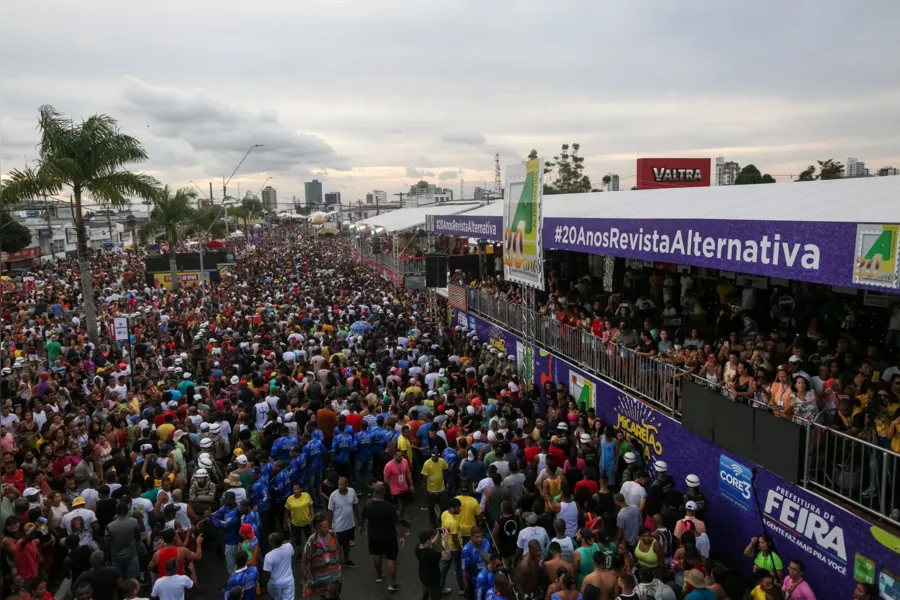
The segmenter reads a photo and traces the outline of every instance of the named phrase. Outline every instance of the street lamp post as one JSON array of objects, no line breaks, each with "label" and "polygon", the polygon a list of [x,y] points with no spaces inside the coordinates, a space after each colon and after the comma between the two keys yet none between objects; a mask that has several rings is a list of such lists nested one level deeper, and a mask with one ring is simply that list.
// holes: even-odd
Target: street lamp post
[{"label": "street lamp post", "polygon": [[[227,186],[247,157],[252,151],[254,149],[258,147],[263,147],[263,144],[253,144],[248,150],[229,177],[227,181],[223,179],[223,207],[227,194]],[[227,211],[225,215],[226,231],[226,240],[228,235]]]}]

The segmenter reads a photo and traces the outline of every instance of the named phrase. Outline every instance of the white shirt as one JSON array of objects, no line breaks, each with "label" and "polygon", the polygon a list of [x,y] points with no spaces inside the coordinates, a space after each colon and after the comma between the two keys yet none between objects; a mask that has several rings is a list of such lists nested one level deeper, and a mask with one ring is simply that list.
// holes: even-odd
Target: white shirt
[{"label": "white shirt", "polygon": [[336,490],[330,495],[328,503],[328,510],[333,512],[333,521],[332,526],[335,532],[341,532],[351,530],[356,526],[356,521],[353,509],[354,505],[358,504],[358,499],[355,490],[349,487],[346,494],[341,494],[340,490]]},{"label": "white shirt", "polygon": [[131,505],[132,510],[138,509],[142,511],[142,513],[144,524],[144,531],[150,531],[149,514],[154,510],[154,505],[149,499],[137,497],[139,498],[133,498]]},{"label": "white shirt", "polygon": [[257,430],[262,431],[265,426],[268,419],[268,414],[271,409],[267,400],[260,401],[254,405],[256,418],[256,426]]},{"label": "white shirt", "polygon": [[85,509],[92,511],[96,508],[96,504],[99,499],[99,492],[95,489],[91,488],[87,488],[81,492],[81,496],[85,501]]},{"label": "white shirt", "polygon": [[97,521],[94,511],[79,507],[70,511],[62,520],[62,524],[68,534],[72,535],[73,531],[72,526],[75,519],[79,517],[83,518],[84,528],[79,532],[79,536],[81,545],[87,545],[93,548],[97,548],[96,544],[93,539],[93,531],[92,524]]},{"label": "white shirt", "polygon": [[[532,540],[537,540],[540,544],[541,548],[545,548],[549,540],[549,538],[544,528],[539,526],[529,526],[520,531],[517,538],[517,547],[527,554],[529,542]],[[541,565],[543,562],[543,554],[542,552],[541,561]]]},{"label": "white shirt", "polygon": [[190,577],[182,575],[163,576],[155,581],[151,593],[151,597],[157,597],[161,600],[183,600],[185,596],[184,590],[189,589],[193,587],[193,583]]},{"label": "white shirt", "polygon": [[622,484],[620,492],[624,497],[626,505],[640,507],[641,503],[647,495],[647,493],[643,486],[633,481],[629,481]]},{"label": "white shirt", "polygon": [[289,542],[285,542],[279,547],[271,550],[265,554],[263,568],[264,571],[271,573],[270,584],[275,587],[287,585],[294,586],[294,581],[292,569],[292,557],[294,553],[293,545]]},{"label": "white shirt", "polygon": [[245,499],[247,499],[247,492],[243,487],[237,486],[227,488],[226,491],[234,494],[235,500],[238,505]]}]

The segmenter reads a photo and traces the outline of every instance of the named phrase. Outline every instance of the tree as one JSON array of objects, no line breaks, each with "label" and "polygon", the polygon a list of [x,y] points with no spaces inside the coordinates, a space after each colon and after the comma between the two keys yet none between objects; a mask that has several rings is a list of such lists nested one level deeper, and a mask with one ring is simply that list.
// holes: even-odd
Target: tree
[{"label": "tree", "polygon": [[147,160],[146,151],[137,139],[121,132],[115,120],[105,115],[96,115],[77,123],[48,104],[39,108],[38,129],[40,133],[37,167],[11,171],[0,202],[0,206],[9,207],[38,196],[56,194],[69,187],[72,193],[85,321],[90,341],[99,345],[99,332],[82,203],[86,194],[95,202],[118,208],[130,206],[129,196],[147,198],[153,195],[158,184],[150,175],[129,172],[126,166]]},{"label": "tree", "polygon": [[207,206],[197,210],[192,226],[188,228],[188,233],[194,233],[207,234],[212,238],[223,238],[225,234],[224,212],[222,206]]},{"label": "tree", "polygon": [[749,164],[742,168],[735,180],[734,185],[748,185],[768,183],[775,183],[775,179],[768,174],[763,175],[755,165]]},{"label": "tree", "polygon": [[265,212],[265,210],[260,200],[254,196],[245,196],[241,203],[237,205],[228,208],[228,214],[233,217],[243,222],[245,231],[249,236],[249,221],[262,217]]},{"label": "tree", "polygon": [[832,159],[823,160],[817,160],[818,170],[816,165],[810,165],[801,173],[797,181],[804,181],[825,180],[838,179],[843,177],[845,166],[839,162]]},{"label": "tree", "polygon": [[176,259],[176,247],[181,239],[187,221],[193,220],[196,216],[195,205],[197,194],[193,189],[183,188],[174,191],[168,186],[164,186],[153,195],[152,206],[148,221],[141,229],[139,234],[142,238],[164,234],[168,242],[170,271],[172,280],[172,290],[178,290],[179,282]]},{"label": "tree", "polygon": [[637,186],[632,186],[631,191],[635,191],[639,189],[638,188]]},{"label": "tree", "polygon": [[844,169],[844,165],[839,162],[832,159],[828,159],[824,161],[817,161],[819,168],[819,179],[825,180],[838,179],[843,177]]},{"label": "tree", "polygon": [[603,176],[600,190],[601,192],[604,188],[608,190],[611,182],[611,176],[608,174]]},{"label": "tree", "polygon": [[27,227],[17,220],[5,209],[0,212],[0,243],[4,252],[14,253],[30,246],[32,241],[31,231]]},{"label": "tree", "polygon": [[529,153],[527,157],[527,160],[534,160],[539,158],[538,153],[536,149],[532,149]]},{"label": "tree", "polygon": [[544,194],[562,194],[588,192],[592,189],[589,177],[584,174],[584,158],[579,156],[580,144],[572,143],[570,152],[570,144],[563,144],[559,155],[553,157],[552,161],[545,162],[544,173],[550,176],[550,182],[544,185]]}]

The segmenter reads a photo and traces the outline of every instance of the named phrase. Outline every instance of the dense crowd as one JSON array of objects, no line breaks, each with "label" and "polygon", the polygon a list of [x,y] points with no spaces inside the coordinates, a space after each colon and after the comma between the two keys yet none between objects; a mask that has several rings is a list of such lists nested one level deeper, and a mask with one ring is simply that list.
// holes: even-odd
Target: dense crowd
[{"label": "dense crowd", "polygon": [[[305,597],[338,598],[358,553],[370,555],[378,584],[397,592],[400,549],[413,540],[423,598],[434,600],[454,591],[470,600],[638,598],[704,600],[745,597],[740,578],[715,561],[704,521],[707,505],[695,474],[676,482],[658,460],[650,481],[642,447],[578,405],[563,385],[541,389],[519,379],[514,356],[507,357],[429,312],[425,293],[398,289],[351,260],[351,243],[338,238],[304,239],[291,225],[270,229],[257,245],[241,249],[228,276],[206,288],[152,289],[145,283],[139,254],[99,253],[91,258],[101,326],[98,341],[86,335],[75,262],[47,264],[13,289],[4,288],[0,436],[3,598],[105,600],[146,596],[177,600],[198,583],[195,563],[223,559],[228,578],[200,584],[231,600],[267,594],[276,600],[292,600],[298,587]],[[746,552],[758,577],[750,598],[813,598],[801,559],[780,556],[766,535],[749,541]],[[110,319],[131,313],[130,341],[111,342]],[[411,532],[410,507],[426,512],[432,527]],[[366,550],[355,549],[356,533],[366,532]]]}]

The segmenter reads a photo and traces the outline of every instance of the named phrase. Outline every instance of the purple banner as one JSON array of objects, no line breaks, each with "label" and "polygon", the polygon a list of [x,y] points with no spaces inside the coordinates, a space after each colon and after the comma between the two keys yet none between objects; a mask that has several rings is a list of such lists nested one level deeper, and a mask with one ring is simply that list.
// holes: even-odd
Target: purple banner
[{"label": "purple banner", "polygon": [[434,216],[434,232],[438,234],[498,241],[502,239],[502,216],[468,216],[464,214],[458,215]]},{"label": "purple banner", "polygon": [[827,222],[643,219],[578,219],[546,217],[544,221],[544,247],[595,254],[704,267],[832,285],[857,287],[892,292],[898,292],[897,226]]},{"label": "purple banner", "polygon": [[[739,456],[730,455],[722,448],[684,428],[680,423],[604,381],[541,349],[536,357],[535,380],[541,387],[548,381],[567,384],[570,395],[593,406],[601,419],[640,443],[644,461],[652,475],[652,463],[658,459],[665,460],[680,490],[685,491],[684,479],[690,472],[700,477],[702,490],[708,499],[706,522],[713,555],[752,581],[752,560],[742,554],[749,539],[766,531],[771,535],[786,569],[790,559],[803,559],[807,569],[807,578],[819,598],[851,598],[855,586],[854,575],[878,581],[878,570],[900,564],[900,540],[842,508],[761,468],[753,475],[752,463]],[[469,329],[477,332],[479,340],[509,349],[524,346],[518,337],[479,318],[468,314]]]}]

